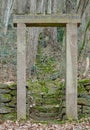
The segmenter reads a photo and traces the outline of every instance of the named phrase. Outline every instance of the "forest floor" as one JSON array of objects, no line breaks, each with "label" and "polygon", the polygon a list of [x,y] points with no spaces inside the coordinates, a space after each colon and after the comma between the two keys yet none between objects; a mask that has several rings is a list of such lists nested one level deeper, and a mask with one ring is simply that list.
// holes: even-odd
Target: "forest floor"
[{"label": "forest floor", "polygon": [[18,121],[14,121],[16,122],[10,121],[9,120],[4,122],[0,121],[0,130],[90,130],[90,120],[84,119],[81,120],[76,122],[77,121],[73,122],[73,120],[70,124],[70,121],[66,122],[67,123],[59,124],[55,123],[55,124],[50,123],[44,124],[46,123],[37,123],[30,121],[24,122],[26,121],[20,121],[22,122]]}]

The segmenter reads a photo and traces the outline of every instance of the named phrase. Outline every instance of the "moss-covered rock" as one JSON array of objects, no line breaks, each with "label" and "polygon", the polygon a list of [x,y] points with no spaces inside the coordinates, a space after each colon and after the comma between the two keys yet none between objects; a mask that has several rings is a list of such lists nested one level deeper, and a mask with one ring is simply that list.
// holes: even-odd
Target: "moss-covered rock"
[{"label": "moss-covered rock", "polygon": [[78,105],[88,106],[88,102],[87,99],[83,98],[79,98],[78,101]]},{"label": "moss-covered rock", "polygon": [[6,84],[4,84],[0,83],[0,89],[8,89],[10,87]]},{"label": "moss-covered rock", "polygon": [[9,94],[10,92],[10,90],[8,89],[0,89],[0,94]]},{"label": "moss-covered rock", "polygon": [[0,114],[6,114],[11,112],[11,109],[9,109],[4,106],[2,107],[0,107]]},{"label": "moss-covered rock", "polygon": [[15,83],[13,83],[9,85],[9,88],[12,90],[16,90],[17,86]]},{"label": "moss-covered rock", "polygon": [[0,94],[0,102],[5,103],[5,102],[9,102],[13,99],[12,98],[10,94]]},{"label": "moss-covered rock", "polygon": [[16,97],[17,93],[15,90],[11,90],[10,92],[10,96],[11,95]]},{"label": "moss-covered rock", "polygon": [[78,81],[79,84],[83,84],[83,85],[87,83],[90,83],[90,79],[83,79]]},{"label": "moss-covered rock", "polygon": [[17,117],[16,114],[17,113],[10,113],[8,114],[9,113],[2,115],[2,120],[14,120],[15,121]]},{"label": "moss-covered rock", "polygon": [[16,108],[16,101],[12,101],[6,104],[4,105],[10,108]]}]

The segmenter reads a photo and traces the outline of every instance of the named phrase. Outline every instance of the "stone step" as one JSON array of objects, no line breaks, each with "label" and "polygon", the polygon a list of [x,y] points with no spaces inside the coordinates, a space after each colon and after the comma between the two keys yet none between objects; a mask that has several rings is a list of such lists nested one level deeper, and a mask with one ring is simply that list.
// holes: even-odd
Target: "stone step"
[{"label": "stone step", "polygon": [[35,98],[34,100],[37,106],[38,105],[42,105],[40,104],[49,105],[56,104],[56,105],[60,103],[60,98],[46,98],[48,99],[44,98]]},{"label": "stone step", "polygon": [[45,118],[57,117],[59,114],[57,113],[47,113],[39,112],[41,113],[36,113],[36,117],[37,116]]},{"label": "stone step", "polygon": [[37,98],[39,99],[33,99],[35,100],[29,99],[28,98],[27,103],[31,104],[35,104],[36,106],[49,105],[56,105],[60,103],[61,101],[60,100],[52,99],[46,99],[48,100]]},{"label": "stone step", "polygon": [[34,111],[36,113],[42,112],[45,113],[50,112],[48,113],[52,112],[55,113],[53,112],[58,112],[60,107],[59,107],[58,103],[57,105],[50,105],[36,106],[32,106],[34,107],[30,108],[30,112]]},{"label": "stone step", "polygon": [[51,109],[54,108],[59,108],[60,107],[58,103],[57,105],[43,105],[39,107],[42,108]]},{"label": "stone step", "polygon": [[51,100],[52,99],[53,100],[54,99],[58,100],[57,99],[59,100],[63,95],[52,94],[53,93],[49,94],[43,94],[39,93],[41,94],[34,93],[32,95],[31,93],[28,97],[28,98],[32,98],[31,97],[36,100],[40,99],[38,100],[42,99],[47,100]]},{"label": "stone step", "polygon": [[60,103],[60,101],[52,100],[50,101],[46,100],[48,101],[43,100],[39,100],[35,102],[36,106],[49,105],[56,105]]},{"label": "stone step", "polygon": [[38,94],[39,93],[32,93],[34,94],[30,93],[32,94],[28,96],[27,102],[31,101],[32,102],[33,102],[37,105],[42,105],[42,104],[46,105],[59,104],[60,102],[60,98],[61,100],[60,96],[56,96],[58,95],[52,93],[46,94],[42,93]]},{"label": "stone step", "polygon": [[44,96],[45,97],[49,96],[50,97],[56,97],[57,95],[57,93],[53,92],[55,93],[46,93],[42,92],[40,93],[32,92],[27,95],[35,96],[34,95],[38,97]]},{"label": "stone step", "polygon": [[29,98],[28,102],[30,99],[33,100],[34,105],[31,105],[30,109],[29,113],[30,111],[30,118],[37,120],[47,120],[54,119],[60,117],[60,114],[59,113],[61,109],[60,106],[60,102],[63,102],[59,100],[61,100],[63,95],[58,95],[55,93],[42,93],[44,92],[38,93],[34,92],[29,94],[30,98],[29,96],[28,100]]},{"label": "stone step", "polygon": [[59,119],[59,113],[45,113],[39,112],[41,113],[32,113],[30,114],[30,118],[34,119],[35,120],[39,120],[37,121],[41,120],[39,121],[44,121],[56,119]]}]

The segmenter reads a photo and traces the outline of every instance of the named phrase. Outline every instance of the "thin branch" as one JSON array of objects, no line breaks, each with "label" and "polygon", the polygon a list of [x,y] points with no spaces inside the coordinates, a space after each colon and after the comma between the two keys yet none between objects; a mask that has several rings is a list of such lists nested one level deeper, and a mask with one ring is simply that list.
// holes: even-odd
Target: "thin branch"
[{"label": "thin branch", "polygon": [[87,77],[86,76],[88,72],[90,63],[89,58],[88,56],[86,59],[86,63],[85,72],[83,73],[83,77]]},{"label": "thin branch", "polygon": [[8,24],[10,16],[11,15],[13,6],[14,0],[8,0],[7,5],[6,12],[5,10],[4,23],[4,33],[6,36]]}]

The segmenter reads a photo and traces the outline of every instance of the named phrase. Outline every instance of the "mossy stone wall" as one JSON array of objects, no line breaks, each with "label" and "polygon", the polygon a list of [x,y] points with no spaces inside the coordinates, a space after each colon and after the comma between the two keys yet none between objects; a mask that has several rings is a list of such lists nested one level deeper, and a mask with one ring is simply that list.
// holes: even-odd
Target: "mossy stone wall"
[{"label": "mossy stone wall", "polygon": [[0,119],[6,120],[7,119],[16,119],[16,85],[14,84],[9,85],[5,84],[0,84]]},{"label": "mossy stone wall", "polygon": [[[42,94],[39,90],[40,89],[35,90],[35,92],[34,91],[32,87],[33,94],[31,94],[31,89],[28,88],[27,95],[27,114],[29,118],[31,113],[30,114],[31,109],[35,111],[32,112],[37,112],[36,115],[38,117],[42,115],[44,118],[44,115],[47,117],[52,116],[52,118],[54,118],[52,114],[54,110],[57,113],[53,113],[56,115],[61,119],[65,119],[66,117],[65,110],[66,112],[65,103],[65,87],[66,86],[62,85],[63,86],[58,89],[54,88],[54,91],[49,90],[44,90],[44,88],[41,89],[43,90]],[[16,119],[16,96],[17,98],[16,89],[16,84],[6,85],[8,84],[0,84],[0,119]],[[78,116],[79,118],[84,117],[90,117],[90,80],[80,80],[78,84]],[[38,87],[40,87],[40,85],[41,84],[37,83]],[[45,106],[48,106],[48,109],[46,110]],[[35,83],[33,83],[32,85],[34,88]],[[48,83],[51,85],[54,83]],[[53,108],[53,110],[51,106],[55,106]],[[52,110],[52,113],[49,114],[49,113]],[[33,99],[33,98],[37,100],[36,101],[34,100]],[[45,91],[47,92],[45,94],[44,91]],[[36,93],[36,92],[37,91],[39,92]],[[55,90],[55,94],[54,92]],[[58,106],[59,104],[59,108]],[[48,112],[47,114],[46,112]],[[34,116],[33,114],[32,116]],[[46,115],[45,114],[46,113]]]}]

